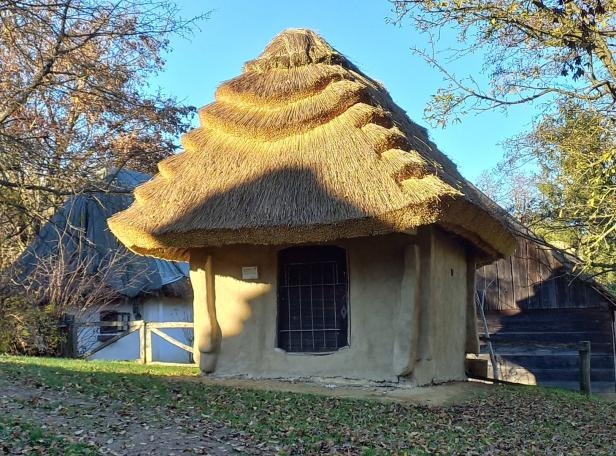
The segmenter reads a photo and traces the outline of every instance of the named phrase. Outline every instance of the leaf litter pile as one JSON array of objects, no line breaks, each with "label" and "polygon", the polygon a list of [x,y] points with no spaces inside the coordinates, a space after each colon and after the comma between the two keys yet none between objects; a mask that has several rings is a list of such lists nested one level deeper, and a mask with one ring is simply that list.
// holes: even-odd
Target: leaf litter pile
[{"label": "leaf litter pile", "polygon": [[499,455],[520,454],[579,455],[616,454],[616,422],[615,403],[599,398],[588,399],[576,393],[532,387],[490,387],[456,405],[431,407],[397,402],[336,398],[307,394],[254,390],[201,383],[194,380],[196,369],[161,366],[143,366],[135,363],[67,360],[0,356],[0,454],[55,454],[59,455],[108,454],[386,454],[456,454]]}]

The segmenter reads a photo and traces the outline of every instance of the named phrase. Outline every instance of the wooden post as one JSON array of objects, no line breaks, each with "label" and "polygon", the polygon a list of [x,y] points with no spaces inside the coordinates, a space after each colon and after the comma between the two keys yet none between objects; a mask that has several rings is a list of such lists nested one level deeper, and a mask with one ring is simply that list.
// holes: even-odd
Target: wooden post
[{"label": "wooden post", "polygon": [[152,333],[151,328],[148,327],[148,323],[144,321],[145,344],[145,362],[150,364],[153,360],[152,351]]},{"label": "wooden post", "polygon": [[582,341],[579,348],[580,364],[580,391],[587,395],[591,395],[591,379],[590,375],[591,371],[590,363],[591,359],[591,345],[590,341]]},{"label": "wooden post", "polygon": [[79,327],[73,316],[69,324],[69,339],[70,343],[69,348],[72,358],[77,358],[79,355],[79,333],[78,331]]},{"label": "wooden post", "polygon": [[419,302],[420,308],[418,314],[418,336],[416,353],[417,361],[430,364],[432,363],[432,341],[433,313],[430,308],[433,292],[434,270],[434,231],[433,227],[423,227],[418,230],[419,262],[420,279]]},{"label": "wooden post", "polygon": [[146,326],[145,321],[143,321],[139,329],[140,351],[140,361],[142,364],[146,364],[147,360],[146,355]]},{"label": "wooden post", "polygon": [[73,329],[75,324],[74,316],[66,314],[64,314],[61,318],[58,323],[58,328],[60,329],[61,333],[60,355],[63,357],[73,358],[77,356],[77,353],[75,352],[74,331]]}]

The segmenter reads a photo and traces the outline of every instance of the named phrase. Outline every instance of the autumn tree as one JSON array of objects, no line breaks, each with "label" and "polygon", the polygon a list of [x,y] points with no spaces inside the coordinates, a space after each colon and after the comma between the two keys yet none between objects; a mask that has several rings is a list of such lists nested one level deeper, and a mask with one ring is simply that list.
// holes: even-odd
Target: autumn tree
[{"label": "autumn tree", "polygon": [[526,161],[530,158],[537,162],[538,189],[545,199],[536,212],[535,222],[537,230],[541,232],[547,240],[560,243],[571,248],[583,259],[594,273],[603,277],[606,283],[616,283],[616,192],[616,130],[613,119],[576,103],[567,103],[554,112],[543,117],[530,132],[513,139],[509,145],[508,155],[512,161]]},{"label": "autumn tree", "polygon": [[[436,124],[445,124],[463,114],[536,101],[573,100],[592,104],[595,109],[611,117],[616,116],[616,5],[613,1],[585,0],[393,0],[397,21],[411,20],[416,27],[428,35],[434,47],[428,50],[417,48],[413,49],[442,71],[448,83],[435,94],[427,109],[427,117]],[[485,85],[473,74],[458,77],[447,69],[456,59],[464,59],[470,53],[481,53],[484,57],[483,73],[487,78]],[[453,29],[457,32],[458,43],[450,48],[439,48],[439,35]]]},{"label": "autumn tree", "polygon": [[[588,269],[604,277],[616,271],[616,207],[616,168],[614,134],[616,114],[616,2],[603,0],[401,0],[392,2],[398,24],[408,20],[429,37],[430,47],[413,50],[443,73],[446,83],[433,96],[426,109],[426,118],[434,124],[444,125],[466,114],[530,103],[540,112],[532,131],[510,141],[505,161],[499,165],[500,178],[510,178],[505,185],[515,190],[517,185],[511,177],[520,176],[519,170],[533,163],[538,166],[528,176],[536,185],[537,204],[525,208],[526,215],[543,225],[543,232],[568,242],[585,261]],[[452,63],[471,54],[483,55],[484,63],[478,74],[457,75],[452,69]],[[457,32],[457,44],[449,48],[442,45],[438,38],[453,31]],[[497,188],[494,178],[484,181],[486,187]]]},{"label": "autumn tree", "polygon": [[[51,251],[39,252],[35,249],[30,250],[27,259],[22,258],[23,262],[0,276],[0,353],[36,355],[57,355],[63,337],[57,326],[59,320],[66,315],[71,315],[76,321],[82,321],[105,310],[114,308],[124,297],[116,284],[123,282],[124,289],[140,286],[150,273],[146,266],[140,267],[138,258],[123,247],[106,251],[99,251],[85,231],[68,225],[54,228],[57,238]],[[90,328],[78,327],[77,335],[82,345],[90,348],[97,342],[98,333]]]},{"label": "autumn tree", "polygon": [[538,177],[536,173],[529,170],[512,165],[512,160],[505,160],[492,169],[482,171],[477,180],[477,186],[489,197],[526,226],[532,227],[537,217],[537,211],[543,200],[542,196],[537,187]]},{"label": "autumn tree", "polygon": [[173,2],[163,0],[0,0],[0,246],[5,257],[10,257],[20,250],[57,204],[71,194],[102,186],[97,173],[105,168],[126,166],[148,172],[154,171],[155,163],[175,150],[175,138],[186,129],[193,109],[149,86],[149,79],[163,68],[163,56],[173,35],[188,35],[199,18],[183,20]]}]

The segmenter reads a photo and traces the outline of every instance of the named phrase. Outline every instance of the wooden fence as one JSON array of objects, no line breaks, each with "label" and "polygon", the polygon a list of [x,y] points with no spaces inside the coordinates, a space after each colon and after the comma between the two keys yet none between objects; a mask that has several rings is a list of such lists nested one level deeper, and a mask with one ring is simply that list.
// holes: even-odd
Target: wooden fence
[{"label": "wooden fence", "polygon": [[[87,358],[119,341],[121,339],[137,331],[139,332],[139,361],[143,363],[154,364],[182,364],[180,363],[171,363],[154,361],[152,354],[152,339],[154,334],[171,344],[191,354],[194,352],[192,347],[178,340],[162,331],[163,329],[174,328],[194,328],[193,322],[148,322],[141,320],[134,321],[124,322],[120,321],[70,322],[66,325],[68,339],[66,356],[71,357]],[[80,328],[104,328],[118,328],[122,331],[109,336],[111,337],[83,353],[79,353],[79,332]]]}]

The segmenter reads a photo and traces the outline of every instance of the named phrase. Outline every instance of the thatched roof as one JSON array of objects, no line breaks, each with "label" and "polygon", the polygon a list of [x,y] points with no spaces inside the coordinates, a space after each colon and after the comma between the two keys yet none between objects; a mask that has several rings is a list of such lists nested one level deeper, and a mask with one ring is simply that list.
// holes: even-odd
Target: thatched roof
[{"label": "thatched roof", "polygon": [[184,151],[159,163],[159,175],[135,190],[136,201],[129,209],[112,217],[108,225],[121,241],[135,252],[172,259],[188,259],[188,249],[229,244],[276,244],[314,242],[408,230],[423,225],[436,223],[466,238],[489,258],[509,254],[516,243],[495,214],[482,201],[482,196],[462,178],[452,163],[429,141],[425,130],[411,121],[402,109],[395,105],[382,85],[368,77],[313,31],[289,28],[274,38],[259,57],[246,63],[241,75],[224,83],[217,89],[215,101],[200,110],[200,127],[183,136]]}]

